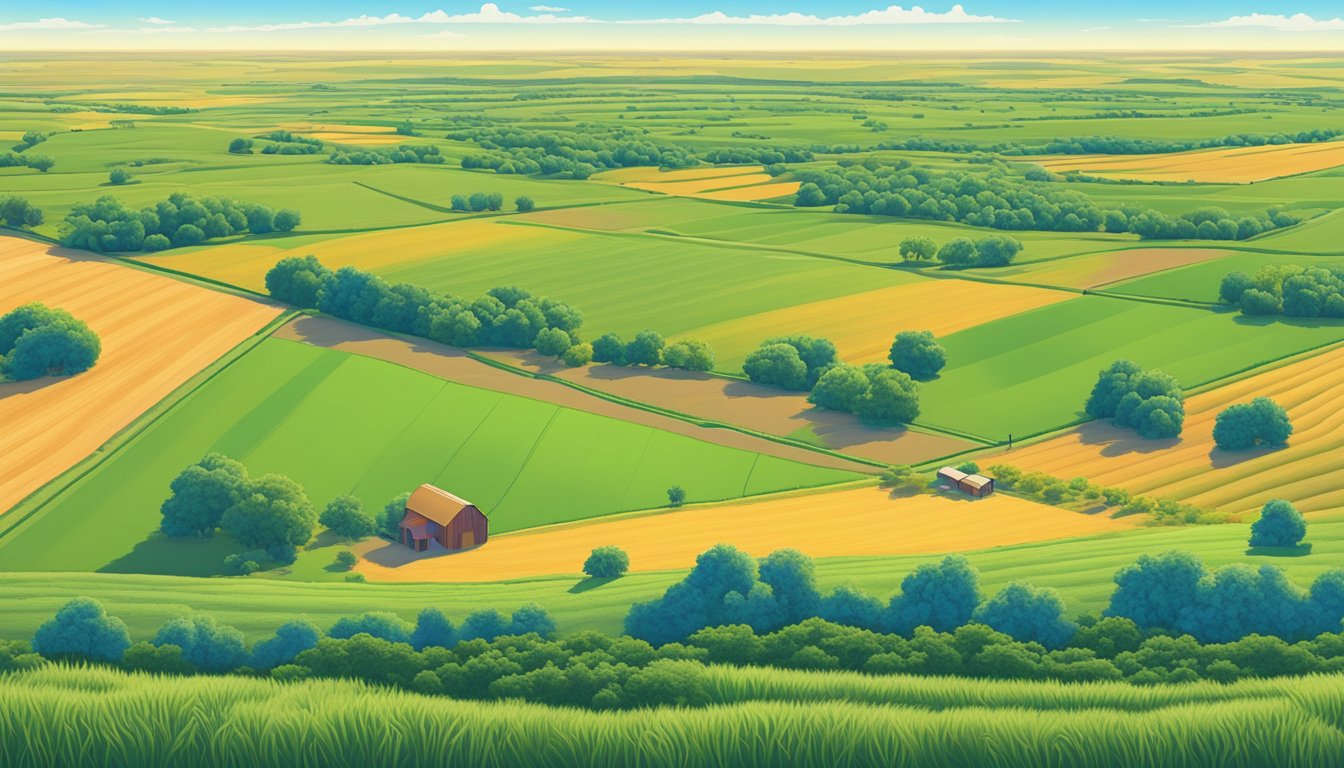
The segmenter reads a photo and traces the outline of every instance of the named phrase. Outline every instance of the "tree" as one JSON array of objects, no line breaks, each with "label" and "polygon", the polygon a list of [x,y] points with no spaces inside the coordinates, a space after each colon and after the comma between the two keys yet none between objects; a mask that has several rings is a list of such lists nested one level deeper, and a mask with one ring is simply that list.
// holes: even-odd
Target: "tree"
[{"label": "tree", "polygon": [[1251,535],[1249,543],[1251,547],[1293,547],[1298,545],[1306,534],[1306,524],[1302,515],[1290,502],[1277,498],[1266,503],[1262,508],[1260,517],[1251,526]]},{"label": "tree", "polygon": [[120,661],[131,644],[127,627],[120,619],[108,616],[102,604],[92,598],[80,597],[69,601],[50,619],[38,628],[32,640],[32,650],[47,659],[75,657],[114,662]]},{"label": "tree", "polygon": [[44,155],[34,155],[30,154],[25,157],[25,161],[28,166],[40,172],[44,173],[50,170],[55,165],[55,161],[52,157]]},{"label": "tree", "polygon": [[301,213],[292,209],[281,209],[275,213],[273,224],[274,230],[280,232],[289,232],[295,229],[302,222]]},{"label": "tree", "polygon": [[360,634],[365,634],[395,643],[409,643],[413,629],[412,625],[390,612],[368,612],[354,617],[343,617],[337,621],[327,633],[328,637],[335,639],[348,639]]},{"label": "tree", "polygon": [[126,183],[130,180],[131,174],[123,168],[114,168],[109,173],[109,183],[115,185],[121,185]]},{"label": "tree", "polygon": [[1064,618],[1065,605],[1056,590],[1047,588],[1041,589],[1022,582],[1013,582],[976,609],[973,619],[1023,642],[1038,642],[1050,649],[1062,647],[1076,632],[1078,626]]},{"label": "tree", "polygon": [[543,355],[551,357],[559,357],[565,354],[572,345],[572,340],[568,333],[558,328],[543,328],[537,335],[534,341],[534,345],[537,352]]},{"label": "tree", "polygon": [[955,266],[969,266],[975,264],[978,257],[975,242],[968,238],[958,237],[945,243],[937,252],[937,259],[945,264]]},{"label": "tree", "polygon": [[516,198],[515,203],[516,210],[520,213],[525,213],[533,211],[535,208],[535,203],[531,197],[524,195]]},{"label": "tree", "polygon": [[1285,409],[1266,397],[1257,397],[1250,403],[1234,404],[1218,414],[1213,431],[1213,436],[1216,446],[1223,450],[1245,450],[1256,447],[1283,447],[1294,430]]},{"label": "tree", "polygon": [[1134,386],[1132,380],[1143,371],[1139,364],[1126,360],[1119,360],[1098,374],[1098,379],[1085,405],[1086,414],[1094,418],[1114,418],[1120,400],[1126,395],[1133,391]]},{"label": "tree", "polygon": [[570,367],[581,367],[591,362],[594,356],[594,350],[593,345],[586,342],[581,342],[571,346],[562,354],[561,359],[564,364]]},{"label": "tree", "polygon": [[457,639],[457,632],[451,621],[437,608],[427,607],[420,612],[410,638],[411,644],[418,652],[430,647],[450,648],[455,644]]},{"label": "tree", "polygon": [[274,221],[275,213],[270,207],[262,205],[253,205],[246,208],[245,215],[248,229],[254,234],[265,234],[274,231],[275,227]]},{"label": "tree", "polygon": [[235,154],[251,154],[253,145],[253,141],[249,139],[239,137],[232,140],[228,146],[228,152]]},{"label": "tree", "polygon": [[992,235],[980,239],[976,243],[976,265],[982,267],[1000,267],[1009,265],[1022,249],[1022,243],[1015,238],[1004,235]]},{"label": "tree", "polygon": [[715,364],[715,358],[713,352],[705,342],[697,340],[681,340],[668,345],[663,351],[663,363],[670,368],[703,372],[712,370]]},{"label": "tree", "polygon": [[926,237],[912,236],[902,240],[899,246],[899,253],[904,261],[921,261],[932,259],[937,252],[938,248],[935,242],[930,238]]},{"label": "tree", "polygon": [[339,570],[349,571],[357,564],[358,559],[354,552],[348,549],[342,549],[336,553],[333,563]]},{"label": "tree", "polygon": [[883,470],[880,476],[880,487],[898,490],[916,490],[924,486],[924,479],[909,465],[892,465]]},{"label": "tree", "polygon": [[399,526],[405,515],[406,505],[410,496],[410,492],[405,492],[390,500],[385,506],[378,523],[383,534],[395,538],[399,538]]},{"label": "tree", "polygon": [[1141,436],[1148,439],[1163,439],[1179,437],[1182,429],[1184,414],[1182,401],[1176,397],[1166,396],[1155,396],[1142,400],[1132,412],[1131,416],[1120,425],[1132,427]]},{"label": "tree", "polygon": [[933,378],[946,365],[946,353],[930,331],[902,331],[896,335],[889,352],[889,358],[893,367],[908,374],[913,378],[924,380]]},{"label": "tree", "polygon": [[1184,411],[1182,390],[1175,378],[1159,370],[1144,370],[1131,361],[1120,360],[1101,372],[1085,405],[1086,412],[1096,418],[1111,417],[1116,426],[1134,429],[1142,436],[1150,439],[1178,437],[1183,427]]},{"label": "tree", "polygon": [[[362,500],[352,495],[343,495],[332,500],[324,509],[319,517],[319,523],[342,538],[350,540],[362,539],[374,534],[377,527],[372,516],[364,510]],[[304,542],[293,542],[296,546]]]},{"label": "tree", "polygon": [[815,183],[808,182],[801,185],[796,194],[795,201],[795,205],[801,207],[813,207],[825,205],[827,202],[825,195]]},{"label": "tree", "polygon": [[870,363],[865,369],[870,386],[855,404],[853,412],[862,420],[872,424],[886,426],[910,423],[919,415],[918,386],[907,373]]},{"label": "tree", "polygon": [[627,553],[619,547],[608,545],[594,548],[584,563],[582,569],[584,573],[593,578],[615,578],[623,575],[627,572],[629,565],[629,558]]},{"label": "tree", "polygon": [[211,453],[198,462],[185,468],[170,484],[171,495],[161,506],[161,530],[170,537],[193,537],[210,538],[219,526],[224,515],[242,496],[247,485],[247,470],[241,463],[219,453]]},{"label": "tree", "polygon": [[686,498],[686,493],[684,489],[679,486],[672,486],[667,492],[669,506],[674,507],[680,507],[684,502]]},{"label": "tree", "polygon": [[311,538],[318,516],[300,486],[289,478],[276,474],[269,474],[248,482],[244,488],[238,501],[225,512],[220,521],[220,528],[246,546],[261,548],[271,552],[302,546]]},{"label": "tree", "polygon": [[206,237],[205,232],[199,227],[193,224],[182,224],[169,238],[174,247],[187,247],[197,245],[205,241]]},{"label": "tree", "polygon": [[29,228],[37,226],[43,223],[44,218],[41,210],[30,203],[27,199],[15,196],[0,196],[0,221],[8,226],[16,228]]},{"label": "tree", "polygon": [[28,130],[21,136],[21,141],[25,148],[30,148],[46,140],[47,138],[46,134],[40,132],[35,130]]},{"label": "tree", "polygon": [[751,381],[761,384],[799,391],[806,390],[808,386],[808,368],[794,346],[785,343],[764,344],[749,355],[743,365],[743,370]]},{"label": "tree", "polygon": [[0,317],[0,378],[17,381],[49,376],[75,375],[93,367],[101,353],[101,340],[88,326],[64,310],[33,303],[19,307]]},{"label": "tree", "polygon": [[154,637],[153,644],[160,647],[175,646],[181,649],[183,659],[195,668],[208,673],[222,673],[234,670],[247,662],[248,654],[243,635],[240,631],[227,625],[220,624],[211,616],[199,614],[171,619],[163,624]]},{"label": "tree", "polygon": [[807,401],[821,408],[850,412],[854,412],[859,400],[869,391],[869,379],[862,369],[856,366],[845,364],[839,364],[826,371],[818,380]]},{"label": "tree", "polygon": [[903,579],[900,593],[893,597],[887,609],[885,622],[888,629],[907,636],[917,627],[927,626],[938,632],[950,631],[967,623],[980,602],[977,573],[963,556],[949,555],[936,564],[925,563]]},{"label": "tree", "polygon": [[253,647],[249,665],[258,670],[268,670],[292,662],[297,655],[306,650],[316,647],[321,637],[321,632],[312,622],[305,620],[291,620],[278,627],[273,637],[259,642]]},{"label": "tree", "polygon": [[630,343],[626,345],[624,353],[625,365],[636,365],[657,366],[662,360],[662,353],[664,345],[663,337],[655,331],[645,330],[638,333]]},{"label": "tree", "polygon": [[466,212],[471,210],[470,204],[467,197],[462,195],[452,195],[450,205],[452,211]]},{"label": "tree", "polygon": [[301,257],[288,257],[278,262],[265,276],[265,282],[268,292],[277,299],[301,308],[314,308],[318,306],[320,294],[325,284],[333,278],[333,273],[319,262],[315,256],[309,255]]},{"label": "tree", "polygon": [[608,333],[600,336],[592,342],[593,354],[593,361],[600,363],[606,363],[614,365],[626,365],[625,356],[626,344],[619,336],[613,333]]},{"label": "tree", "polygon": [[512,623],[496,609],[479,609],[468,614],[464,620],[460,630],[459,637],[461,641],[468,641],[478,639],[488,642],[510,633]]}]

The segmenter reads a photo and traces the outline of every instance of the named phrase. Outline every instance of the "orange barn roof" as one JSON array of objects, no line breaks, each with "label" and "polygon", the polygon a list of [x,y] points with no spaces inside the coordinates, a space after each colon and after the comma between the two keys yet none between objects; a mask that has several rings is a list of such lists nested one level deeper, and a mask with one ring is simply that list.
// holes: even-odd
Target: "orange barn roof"
[{"label": "orange barn roof", "polygon": [[449,525],[452,521],[463,509],[475,506],[469,502],[447,491],[429,484],[423,484],[412,493],[405,506],[408,510],[440,525]]}]

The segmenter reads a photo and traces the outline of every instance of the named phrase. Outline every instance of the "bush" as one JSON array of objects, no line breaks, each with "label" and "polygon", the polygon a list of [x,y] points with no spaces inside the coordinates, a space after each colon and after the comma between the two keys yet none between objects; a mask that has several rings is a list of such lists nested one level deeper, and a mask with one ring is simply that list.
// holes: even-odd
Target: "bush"
[{"label": "bush", "polygon": [[14,196],[0,196],[0,222],[12,228],[29,228],[37,226],[43,223],[44,217],[41,210],[29,203],[27,199]]},{"label": "bush", "polygon": [[949,631],[967,623],[980,602],[977,573],[963,556],[949,555],[936,564],[927,563],[919,566],[902,580],[900,592],[891,599],[884,616],[885,627],[901,634],[909,634],[917,627],[926,626],[938,631]]},{"label": "bush", "polygon": [[902,490],[909,489],[920,489],[924,483],[922,478],[910,465],[894,465],[888,467],[880,474],[880,487]]},{"label": "bush", "polygon": [[247,483],[247,470],[242,464],[221,454],[211,453],[198,462],[185,468],[170,484],[171,495],[161,506],[161,530],[170,537],[191,537],[210,538],[218,527],[224,514],[241,498]]},{"label": "bush", "polygon": [[386,612],[367,612],[355,617],[344,617],[338,620],[327,633],[328,637],[336,639],[347,639],[359,634],[366,634],[396,643],[409,643],[414,627],[393,614]]},{"label": "bush", "polygon": [[664,338],[656,332],[649,330],[645,330],[636,334],[633,340],[626,345],[624,352],[624,364],[629,365],[636,365],[655,366],[661,363],[664,344]]},{"label": "bush", "polygon": [[[771,385],[796,390],[811,389],[826,370],[840,362],[833,342],[826,339],[796,334],[791,336],[766,339],[747,361],[751,366],[744,364],[744,370],[751,380],[770,385],[772,380],[780,382]],[[797,370],[791,356],[781,350],[773,349],[777,345],[785,345],[793,347],[806,372],[800,385],[796,382]],[[757,375],[753,375],[753,370],[757,370]]]},{"label": "bush", "polygon": [[18,307],[0,317],[0,380],[22,381],[47,376],[75,375],[93,367],[101,354],[100,338],[82,322],[64,310],[49,308],[39,302]]},{"label": "bush", "polygon": [[232,139],[228,146],[228,152],[235,154],[251,154],[254,142],[249,139],[239,137]]},{"label": "bush", "polygon": [[536,351],[542,355],[552,357],[562,357],[572,345],[572,341],[568,333],[557,328],[544,328],[537,334],[534,344]]},{"label": "bush", "polygon": [[592,342],[593,354],[593,361],[600,363],[606,363],[616,365],[625,365],[625,354],[626,344],[619,336],[613,333],[608,333],[602,335]]},{"label": "bush", "polygon": [[791,390],[799,391],[808,389],[808,369],[795,347],[784,343],[769,343],[761,346],[748,356],[743,365],[744,372],[750,380],[756,383]]},{"label": "bush", "polygon": [[357,563],[358,559],[354,552],[348,549],[344,549],[337,552],[333,562],[340,570],[351,570]]},{"label": "bush", "polygon": [[352,495],[344,495],[332,500],[325,508],[319,517],[318,522],[342,538],[352,540],[362,539],[374,534],[377,526],[371,515],[364,510],[361,499]]},{"label": "bush", "polygon": [[80,597],[69,601],[50,619],[37,629],[32,642],[33,651],[48,659],[72,657],[103,661],[119,662],[131,644],[127,627],[120,619],[108,616],[101,603],[88,597]]},{"label": "bush", "polygon": [[715,364],[715,358],[713,352],[705,342],[696,340],[682,340],[669,345],[662,351],[663,364],[671,368],[693,371],[703,372],[712,370]]},{"label": "bush", "polygon": [[1175,378],[1158,370],[1144,370],[1132,361],[1120,360],[1099,373],[1098,379],[1085,405],[1085,412],[1094,418],[1111,418],[1117,426],[1133,429],[1143,437],[1151,439],[1176,437],[1180,434],[1184,420],[1183,393]]},{"label": "bush", "polygon": [[1251,535],[1249,543],[1251,547],[1293,547],[1298,545],[1306,534],[1306,524],[1302,514],[1289,502],[1281,499],[1268,501],[1262,508],[1260,517],[1251,526]]},{"label": "bush", "polygon": [[623,575],[627,572],[629,565],[629,559],[627,553],[618,547],[609,545],[595,548],[585,562],[582,569],[584,573],[591,577],[598,578],[615,578]]},{"label": "bush", "polygon": [[217,623],[213,617],[205,615],[194,615],[190,617],[170,619],[156,633],[152,644],[159,647],[175,646],[181,649],[182,659],[203,672],[220,673],[231,671],[243,665],[248,660],[248,653],[242,633],[235,628]]},{"label": "bush", "polygon": [[114,168],[109,173],[109,183],[113,185],[121,185],[126,183],[131,179],[131,174],[123,168]]},{"label": "bush", "polygon": [[594,350],[593,345],[586,342],[571,345],[561,356],[561,361],[566,365],[570,367],[581,367],[593,361],[594,355]]},{"label": "bush", "polygon": [[532,198],[524,195],[516,198],[515,203],[516,210],[520,213],[525,213],[533,211],[535,208],[535,204]]},{"label": "bush", "polygon": [[684,502],[686,498],[686,491],[679,486],[674,486],[668,489],[667,494],[669,506],[674,507],[680,507]]},{"label": "bush", "polygon": [[321,638],[320,630],[308,620],[291,620],[281,625],[272,637],[257,643],[252,650],[249,665],[256,670],[270,670],[290,663],[299,653],[315,647]]},{"label": "bush", "polygon": [[889,358],[893,367],[908,374],[915,379],[930,379],[936,376],[946,364],[946,352],[929,331],[903,331],[897,334],[889,352]]},{"label": "bush", "polygon": [[1213,436],[1216,446],[1223,450],[1245,450],[1257,447],[1283,447],[1294,430],[1285,410],[1275,402],[1265,397],[1256,397],[1251,403],[1234,404],[1218,414],[1213,431]]},{"label": "bush", "polygon": [[400,523],[404,519],[406,505],[409,499],[410,493],[406,492],[390,500],[385,506],[379,520],[379,527],[383,534],[395,539],[400,539]]}]

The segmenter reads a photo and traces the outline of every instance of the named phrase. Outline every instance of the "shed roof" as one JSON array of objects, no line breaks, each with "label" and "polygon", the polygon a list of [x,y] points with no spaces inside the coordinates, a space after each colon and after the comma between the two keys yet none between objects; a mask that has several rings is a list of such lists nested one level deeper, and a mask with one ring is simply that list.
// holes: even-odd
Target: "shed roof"
[{"label": "shed roof", "polygon": [[978,491],[986,486],[993,483],[993,479],[977,474],[973,474],[963,477],[960,482],[972,487]]},{"label": "shed roof", "polygon": [[955,482],[959,482],[968,477],[967,474],[953,467],[944,467],[938,470],[937,475]]},{"label": "shed roof", "polygon": [[440,525],[449,525],[461,511],[469,507],[475,507],[471,503],[447,491],[429,484],[423,484],[413,491],[406,504],[406,509]]}]

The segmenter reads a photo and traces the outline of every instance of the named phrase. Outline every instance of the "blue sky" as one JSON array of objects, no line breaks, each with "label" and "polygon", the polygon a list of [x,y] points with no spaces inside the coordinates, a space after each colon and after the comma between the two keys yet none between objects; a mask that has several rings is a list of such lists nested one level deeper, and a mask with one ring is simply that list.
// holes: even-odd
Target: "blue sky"
[{"label": "blue sky", "polygon": [[1004,50],[1181,49],[1344,50],[1344,3],[1303,0],[1294,3],[1131,0],[1122,3],[1048,2],[1041,0],[963,0],[961,4],[926,2],[919,6],[845,0],[652,1],[584,0],[524,0],[520,2],[419,2],[412,0],[230,0],[222,3],[134,2],[127,0],[51,0],[38,4],[0,4],[0,50],[128,48],[226,49],[347,48],[399,50],[610,49],[869,49],[873,50],[966,49]]}]

